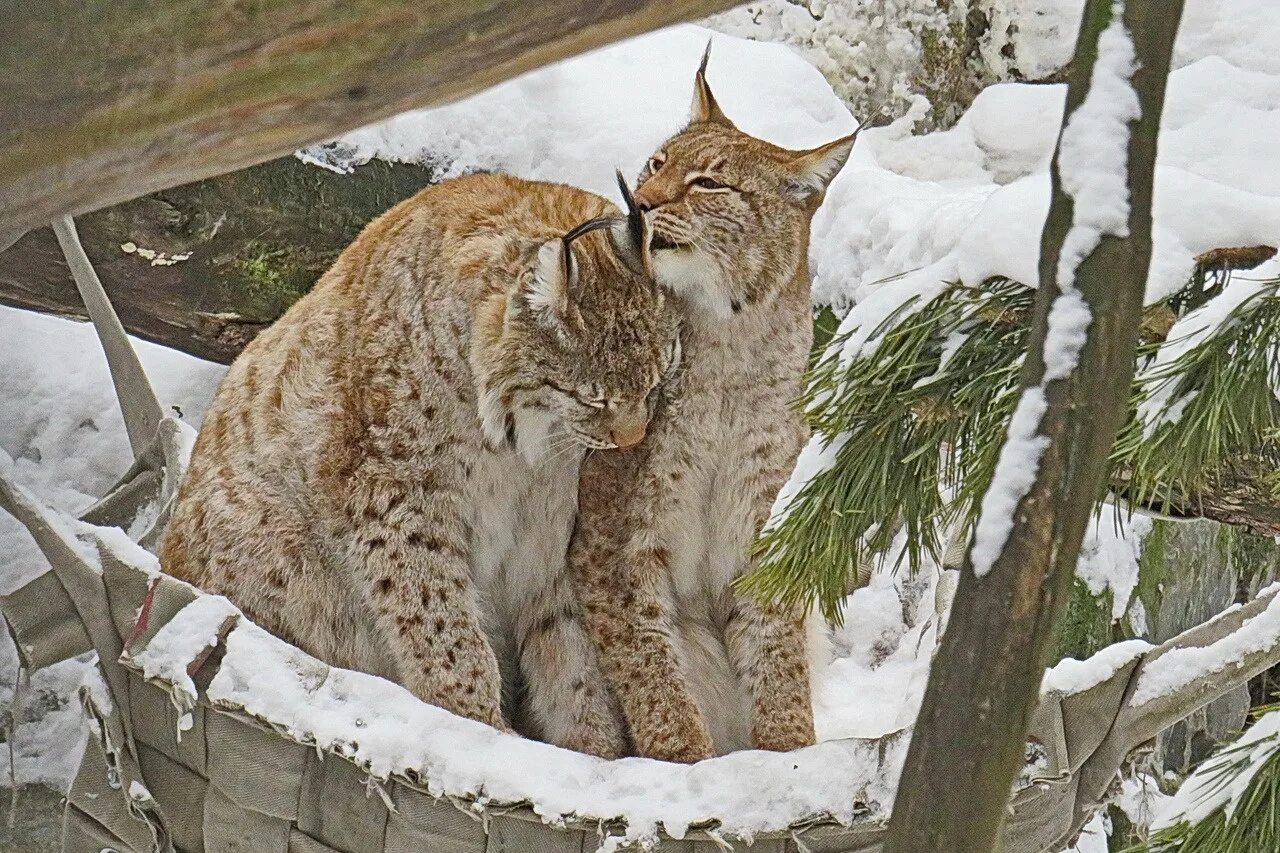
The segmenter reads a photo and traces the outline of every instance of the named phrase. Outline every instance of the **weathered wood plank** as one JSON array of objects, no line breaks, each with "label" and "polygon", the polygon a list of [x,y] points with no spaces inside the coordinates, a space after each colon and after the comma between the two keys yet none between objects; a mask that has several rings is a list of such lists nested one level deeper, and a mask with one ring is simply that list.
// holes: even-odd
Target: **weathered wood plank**
[{"label": "weathered wood plank", "polygon": [[204,0],[48,0],[37,11],[16,2],[0,4],[0,216],[0,248],[59,214],[86,212],[162,189],[252,165],[410,108],[445,103],[544,64],[654,28],[728,8],[732,0],[538,0]]}]

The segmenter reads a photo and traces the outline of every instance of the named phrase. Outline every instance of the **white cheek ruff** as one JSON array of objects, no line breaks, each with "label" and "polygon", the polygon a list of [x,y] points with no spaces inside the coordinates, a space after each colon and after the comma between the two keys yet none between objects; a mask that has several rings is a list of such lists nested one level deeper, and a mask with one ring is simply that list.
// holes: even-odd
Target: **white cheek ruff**
[{"label": "white cheek ruff", "polygon": [[490,389],[480,396],[478,406],[482,430],[487,444],[492,448],[499,448],[503,446],[506,440],[506,413],[500,403],[500,393],[495,389]]},{"label": "white cheek ruff", "polygon": [[536,465],[546,457],[553,434],[557,433],[558,418],[550,411],[545,409],[516,408],[513,413],[515,422],[516,446],[517,453],[531,465]]},{"label": "white cheek ruff", "polygon": [[697,309],[719,320],[727,320],[733,316],[733,301],[728,288],[724,272],[713,257],[697,249],[682,248],[655,252],[653,257],[655,276],[657,282]]}]

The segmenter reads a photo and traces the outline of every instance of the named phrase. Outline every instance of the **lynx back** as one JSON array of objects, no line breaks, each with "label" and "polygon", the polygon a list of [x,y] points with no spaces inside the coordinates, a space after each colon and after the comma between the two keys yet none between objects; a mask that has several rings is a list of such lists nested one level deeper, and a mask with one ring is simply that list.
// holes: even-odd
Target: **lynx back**
[{"label": "lynx back", "polygon": [[[565,577],[564,556],[575,510],[578,467],[587,449],[635,444],[646,432],[653,390],[674,356],[675,317],[652,278],[646,223],[581,190],[498,175],[475,175],[432,186],[372,222],[309,293],[250,345],[233,364],[206,419],[161,552],[166,570],[229,597],[265,627],[329,662],[396,678],[425,701],[500,727],[515,719],[536,735],[589,752],[619,752],[624,746]],[[555,718],[546,711],[556,690],[572,695]]]}]

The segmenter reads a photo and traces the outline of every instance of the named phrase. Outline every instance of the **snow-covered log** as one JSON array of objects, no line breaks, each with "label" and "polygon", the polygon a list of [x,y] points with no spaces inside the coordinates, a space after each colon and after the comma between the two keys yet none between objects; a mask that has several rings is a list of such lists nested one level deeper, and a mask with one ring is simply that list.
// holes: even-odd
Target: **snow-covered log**
[{"label": "snow-covered log", "polygon": [[996,850],[1010,788],[1024,760],[1025,738],[1059,618],[1065,610],[1085,529],[1103,486],[1107,460],[1126,411],[1151,250],[1152,196],[1157,138],[1171,56],[1183,2],[1176,0],[1157,8],[1121,0],[1091,0],[1087,3],[1068,88],[1066,110],[1052,169],[1053,194],[1041,244],[1040,276],[1030,350],[1023,366],[1020,395],[992,481],[984,497],[944,639],[935,661],[895,804],[885,853],[937,850]]},{"label": "snow-covered log", "polygon": [[544,0],[536,3],[361,0],[341,4],[287,0],[245,3],[234,0],[181,0],[158,5],[140,0],[54,1],[32,10],[8,3],[0,17],[5,85],[0,90],[0,247],[59,215],[86,212],[170,186],[242,168],[412,107],[445,103],[544,64],[631,35],[729,7],[725,0],[638,2],[614,0]]}]

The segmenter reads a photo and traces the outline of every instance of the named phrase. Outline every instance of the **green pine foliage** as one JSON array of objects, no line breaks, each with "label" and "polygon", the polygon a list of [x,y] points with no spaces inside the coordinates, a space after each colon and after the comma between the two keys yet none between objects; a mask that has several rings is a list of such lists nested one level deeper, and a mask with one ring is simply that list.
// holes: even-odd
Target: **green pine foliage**
[{"label": "green pine foliage", "polygon": [[1273,282],[1236,306],[1217,332],[1173,362],[1147,374],[1137,388],[1135,403],[1167,381],[1174,389],[1168,408],[1189,399],[1176,422],[1163,424],[1149,434],[1132,418],[1117,441],[1116,462],[1132,482],[1131,500],[1140,505],[1166,508],[1183,502],[1187,493],[1209,485],[1215,475],[1232,460],[1259,456],[1273,470],[1280,461],[1276,440],[1280,417],[1275,391],[1280,385],[1280,282]]},{"label": "green pine foliage", "polygon": [[[762,568],[743,577],[744,587],[766,598],[790,604],[817,598],[828,619],[838,619],[838,604],[860,562],[888,551],[900,529],[905,529],[909,562],[917,566],[925,552],[936,557],[941,550],[940,531],[958,513],[971,513],[994,468],[1005,423],[1013,407],[1021,353],[1025,351],[1033,291],[1013,281],[997,281],[982,289],[954,285],[925,304],[913,299],[886,321],[883,340],[871,357],[843,363],[839,356],[843,339],[837,336],[812,371],[807,393],[802,400],[815,434],[831,441],[848,435],[833,466],[812,479],[796,496],[782,522],[765,533],[756,545]],[[959,343],[943,364],[946,342]]]},{"label": "green pine foliage", "polygon": [[[1263,851],[1280,851],[1280,749],[1264,760],[1229,816],[1225,806],[1219,806],[1201,821],[1194,823],[1183,821],[1153,833],[1146,844],[1130,848],[1123,853],[1259,853]],[[1210,785],[1205,795],[1213,796],[1249,766],[1249,753],[1277,736],[1272,736],[1250,743],[1229,745],[1209,758]],[[1277,710],[1275,705],[1254,710],[1257,714]]]},{"label": "green pine foliage", "polygon": [[[793,498],[783,518],[756,542],[757,568],[740,580],[741,587],[765,599],[789,605],[817,600],[825,616],[838,620],[838,606],[861,565],[889,554],[897,536],[906,536],[900,555],[913,570],[926,557],[940,559],[945,531],[971,525],[993,473],[1016,397],[1019,374],[1028,341],[1035,291],[1017,282],[995,278],[979,288],[953,283],[935,298],[911,300],[874,332],[875,348],[861,359],[845,360],[839,356],[845,337],[835,336],[812,367],[803,406],[818,438],[839,445],[834,464],[811,479]],[[1266,283],[1195,347],[1158,371],[1144,372],[1163,340],[1159,332],[1147,334],[1139,350],[1139,370],[1127,422],[1112,455],[1112,482],[1124,485],[1124,497],[1139,505],[1168,509],[1214,479],[1225,465],[1251,457],[1279,463],[1280,408],[1273,390],[1280,385],[1280,279]],[[1182,415],[1146,433],[1136,418],[1137,406],[1165,381],[1174,383],[1168,406],[1183,405]],[[1171,316],[1191,309],[1206,289],[1199,275],[1186,289],[1156,308]]]}]

